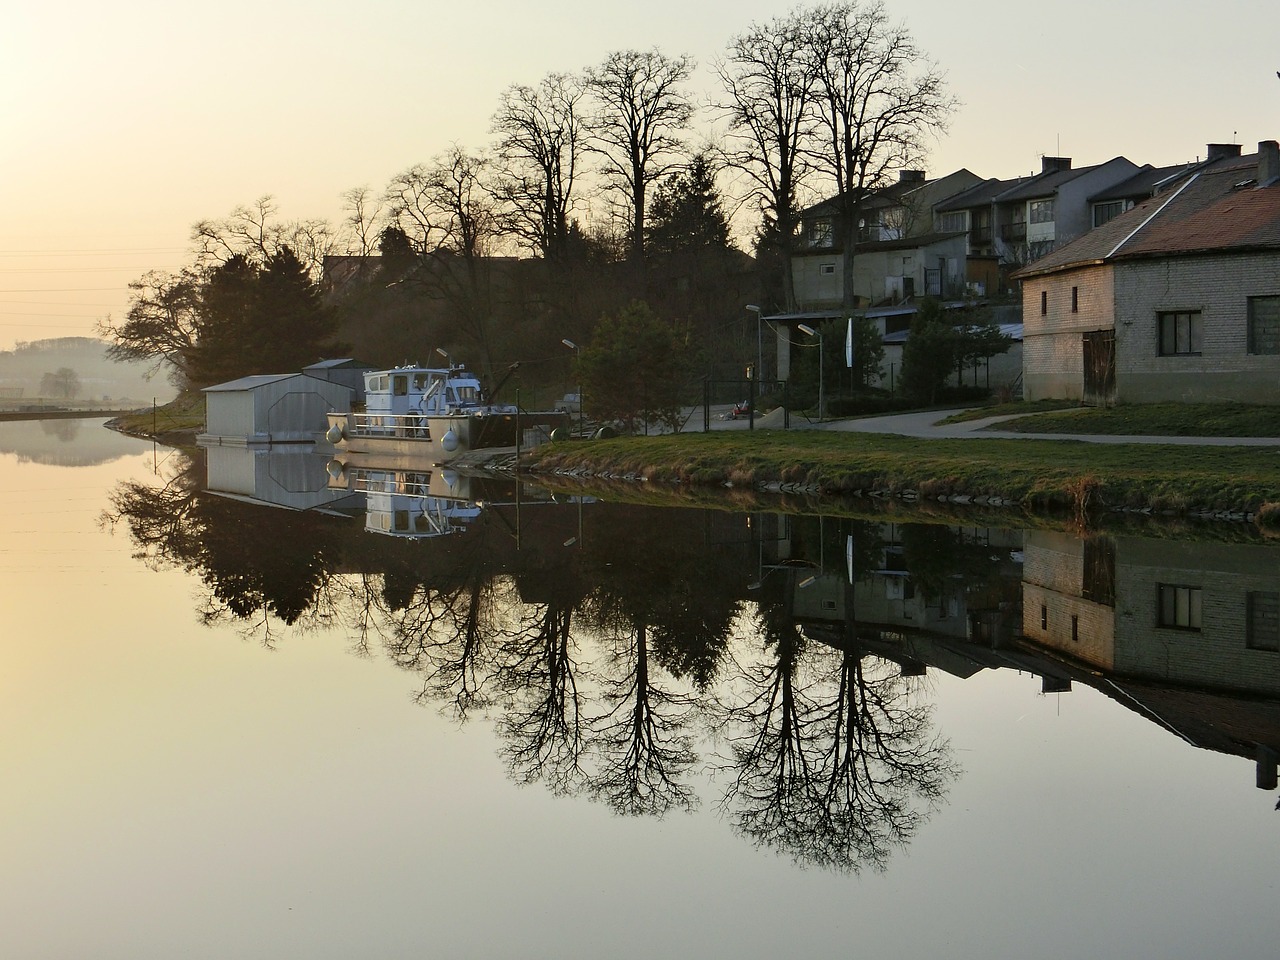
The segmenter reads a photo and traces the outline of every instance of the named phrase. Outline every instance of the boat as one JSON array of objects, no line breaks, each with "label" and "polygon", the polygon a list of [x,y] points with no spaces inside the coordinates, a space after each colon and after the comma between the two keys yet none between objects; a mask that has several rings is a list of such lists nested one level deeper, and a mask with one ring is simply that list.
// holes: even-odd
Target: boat
[{"label": "boat", "polygon": [[407,366],[364,373],[364,403],[353,405],[350,412],[329,412],[326,439],[340,454],[403,458],[419,463],[439,464],[481,451],[519,450],[532,447],[548,440],[556,428],[570,429],[570,415],[561,411],[522,411],[517,405],[492,403],[487,399],[478,378],[462,366],[452,364],[446,368]]}]

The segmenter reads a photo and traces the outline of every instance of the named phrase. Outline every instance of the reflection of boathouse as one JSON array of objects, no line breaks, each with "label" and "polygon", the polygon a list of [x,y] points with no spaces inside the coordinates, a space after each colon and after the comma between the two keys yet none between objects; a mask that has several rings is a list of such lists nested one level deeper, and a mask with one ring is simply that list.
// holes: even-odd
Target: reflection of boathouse
[{"label": "reflection of boathouse", "polygon": [[1275,788],[1280,737],[1280,557],[1275,549],[1262,544],[1227,544],[1101,537],[1082,541],[1064,534],[1027,532],[1024,571],[1023,623],[1025,638],[1040,647],[1107,674],[1099,688],[1190,741],[1205,747],[1258,759],[1260,787]]}]

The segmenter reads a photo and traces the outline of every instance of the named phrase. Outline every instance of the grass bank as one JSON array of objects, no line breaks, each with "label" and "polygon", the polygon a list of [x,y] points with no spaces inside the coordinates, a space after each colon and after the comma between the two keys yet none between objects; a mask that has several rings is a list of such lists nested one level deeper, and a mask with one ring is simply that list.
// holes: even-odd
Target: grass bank
[{"label": "grass bank", "polygon": [[205,398],[203,392],[185,392],[165,405],[121,416],[109,421],[109,427],[131,436],[188,443],[193,442],[195,436],[205,428]]},{"label": "grass bank", "polygon": [[820,495],[873,495],[915,500],[1016,506],[1030,513],[1069,513],[1082,517],[1113,509],[1193,516],[1253,515],[1280,499],[1280,450],[1251,447],[1196,447],[1138,444],[1088,444],[1076,441],[988,439],[937,440],[852,433],[756,431],[552,443],[530,453],[524,462],[534,472],[559,472],[608,478],[628,477],[663,483],[805,490]]}]

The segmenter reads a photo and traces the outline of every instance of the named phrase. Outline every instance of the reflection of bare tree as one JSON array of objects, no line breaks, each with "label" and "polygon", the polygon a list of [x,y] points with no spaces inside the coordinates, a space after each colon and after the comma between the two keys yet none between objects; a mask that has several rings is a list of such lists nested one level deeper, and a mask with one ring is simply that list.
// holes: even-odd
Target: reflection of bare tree
[{"label": "reflection of bare tree", "polygon": [[522,784],[542,782],[555,794],[572,793],[585,777],[582,760],[587,731],[583,711],[583,693],[579,690],[571,636],[572,606],[553,603],[539,607],[523,618],[504,646],[504,662],[499,681],[508,702],[497,727],[503,742],[501,753],[516,781]]},{"label": "reflection of bare tree", "polygon": [[471,708],[484,708],[490,697],[485,687],[492,678],[496,583],[484,572],[473,567],[464,582],[446,587],[425,587],[400,611],[387,647],[392,658],[399,666],[420,673],[423,687],[417,698],[421,702],[441,700],[451,703],[457,716],[462,720]]},{"label": "reflection of bare tree", "polygon": [[956,771],[947,743],[931,735],[930,708],[916,701],[905,680],[887,664],[867,660],[852,650],[836,652],[833,666],[810,675],[806,668],[815,658],[803,657],[806,645],[793,626],[765,624],[772,656],[745,675],[756,693],[721,711],[736,773],[721,804],[732,813],[739,830],[759,844],[787,852],[799,862],[854,873],[867,866],[883,870],[895,848],[905,846],[941,800]]},{"label": "reflection of bare tree", "polygon": [[240,621],[244,632],[256,635],[266,646],[274,643],[273,620],[300,627],[322,626],[336,618],[338,598],[331,591],[337,549],[331,532],[320,517],[263,510],[202,492],[203,462],[180,451],[175,456],[173,473],[153,485],[133,481],[120,484],[110,493],[110,505],[101,518],[105,526],[125,525],[135,548],[133,555],[155,570],[178,567],[197,574],[207,590],[199,613],[206,625],[230,618]]},{"label": "reflection of bare tree", "polygon": [[685,732],[693,702],[690,697],[661,688],[650,673],[648,628],[640,623],[614,642],[613,675],[602,679],[602,700],[608,710],[594,721],[592,746],[597,765],[589,785],[592,798],[606,802],[617,812],[629,815],[648,814],[661,815],[672,809],[691,809],[696,801],[691,788],[679,780],[696,760],[689,735]]}]

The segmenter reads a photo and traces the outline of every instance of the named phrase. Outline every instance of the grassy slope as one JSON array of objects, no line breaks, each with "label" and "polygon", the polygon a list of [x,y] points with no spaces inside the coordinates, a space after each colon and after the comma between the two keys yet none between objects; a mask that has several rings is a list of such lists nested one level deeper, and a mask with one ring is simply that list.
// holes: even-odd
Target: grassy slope
[{"label": "grassy slope", "polygon": [[533,452],[528,461],[535,470],[573,470],[600,475],[639,475],[651,480],[743,486],[772,482],[795,483],[826,493],[917,491],[925,499],[943,495],[996,496],[1033,510],[1088,509],[1102,506],[1189,512],[1212,511],[1255,511],[1264,503],[1280,501],[1280,451],[1264,448],[1089,444],[1070,441],[992,439],[934,440],[868,434],[761,431],[754,433],[693,434],[552,444]]}]

